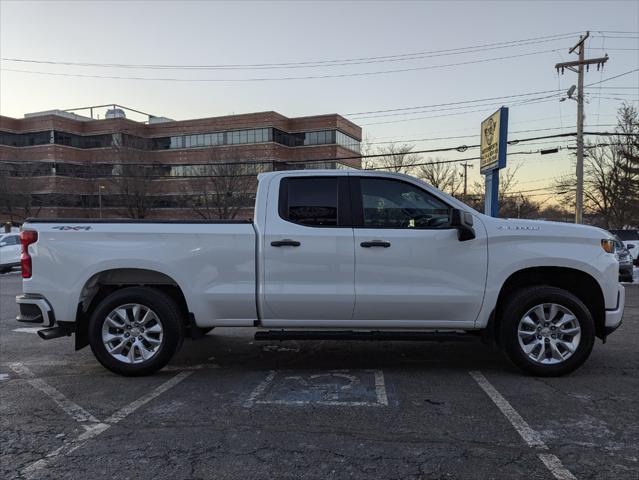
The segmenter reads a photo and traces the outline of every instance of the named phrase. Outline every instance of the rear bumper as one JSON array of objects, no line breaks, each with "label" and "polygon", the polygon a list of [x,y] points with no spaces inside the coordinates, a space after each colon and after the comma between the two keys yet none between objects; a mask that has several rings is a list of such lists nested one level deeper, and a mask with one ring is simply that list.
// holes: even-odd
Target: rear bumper
[{"label": "rear bumper", "polygon": [[605,312],[605,334],[608,335],[617,329],[621,325],[625,303],[625,289],[622,285],[618,285],[618,289],[617,304],[614,309],[607,309]]},{"label": "rear bumper", "polygon": [[20,312],[16,318],[17,321],[25,323],[42,324],[45,326],[52,327],[56,321],[54,312],[50,304],[43,296],[35,294],[24,294],[16,296],[16,301]]},{"label": "rear bumper", "polygon": [[12,262],[4,263],[0,263],[0,268],[4,269],[5,268],[9,268],[18,267],[22,264],[21,263],[20,261],[16,262]]}]

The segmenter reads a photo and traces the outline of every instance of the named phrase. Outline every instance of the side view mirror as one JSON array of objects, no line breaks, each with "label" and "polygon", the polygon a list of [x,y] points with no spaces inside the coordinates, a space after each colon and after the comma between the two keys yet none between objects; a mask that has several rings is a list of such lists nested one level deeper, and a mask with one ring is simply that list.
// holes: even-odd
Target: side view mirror
[{"label": "side view mirror", "polygon": [[471,214],[459,209],[451,209],[449,216],[449,225],[458,230],[458,237],[459,241],[465,241],[473,239],[476,237],[473,225],[473,219]]},{"label": "side view mirror", "polygon": [[627,244],[626,248],[629,250],[635,248],[635,245],[633,244]]},{"label": "side view mirror", "polygon": [[7,245],[7,243],[5,242],[0,242],[0,247]]}]

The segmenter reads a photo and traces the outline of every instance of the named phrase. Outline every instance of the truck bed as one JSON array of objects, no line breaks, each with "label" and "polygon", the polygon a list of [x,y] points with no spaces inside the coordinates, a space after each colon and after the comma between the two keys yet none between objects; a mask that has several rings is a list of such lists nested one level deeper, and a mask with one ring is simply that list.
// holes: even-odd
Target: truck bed
[{"label": "truck bed", "polygon": [[199,325],[252,325],[257,316],[255,299],[256,285],[256,234],[253,224],[249,220],[225,221],[182,221],[97,219],[40,219],[25,221],[24,229],[38,231],[38,241],[30,247],[34,276],[23,281],[24,292],[43,295],[50,301],[59,321],[74,321],[78,305],[94,284],[117,283],[119,278],[141,278],[144,284],[153,284],[154,275],[160,275],[163,282],[179,286],[189,309]]},{"label": "truck bed", "polygon": [[90,223],[110,224],[115,223],[147,223],[170,224],[252,224],[252,219],[201,219],[179,220],[147,219],[112,218],[104,219],[78,218],[29,218],[24,222],[29,223],[83,223],[81,224]]}]

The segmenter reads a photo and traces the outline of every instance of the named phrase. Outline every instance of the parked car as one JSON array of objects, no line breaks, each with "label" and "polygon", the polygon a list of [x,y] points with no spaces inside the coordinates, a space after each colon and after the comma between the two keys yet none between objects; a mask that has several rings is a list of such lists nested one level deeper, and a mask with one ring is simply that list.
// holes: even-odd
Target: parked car
[{"label": "parked car", "polygon": [[632,257],[622,241],[618,236],[615,236],[615,255],[619,263],[619,277],[620,281],[629,282],[633,282],[633,261]]},{"label": "parked car", "polygon": [[21,247],[19,234],[12,233],[8,234],[4,234],[0,236],[0,273],[5,273],[9,271],[14,267],[20,266]]},{"label": "parked car", "polygon": [[634,265],[639,266],[639,230],[633,229],[620,229],[618,230],[611,230],[610,232],[617,237],[623,244],[628,251],[633,261]]},{"label": "parked car", "polygon": [[178,349],[185,335],[197,337],[212,327],[260,327],[255,339],[404,339],[478,336],[501,347],[515,364],[531,374],[546,376],[566,374],[578,368],[589,357],[596,337],[604,339],[621,324],[626,291],[618,281],[618,263],[614,255],[614,238],[602,229],[583,225],[488,217],[415,178],[399,174],[361,171],[309,170],[273,172],[259,175],[254,220],[174,222],[112,220],[34,219],[23,224],[23,294],[18,296],[19,321],[46,325],[39,333],[44,340],[74,334],[76,350],[89,344],[102,366],[122,375],[145,375],[164,367]]}]

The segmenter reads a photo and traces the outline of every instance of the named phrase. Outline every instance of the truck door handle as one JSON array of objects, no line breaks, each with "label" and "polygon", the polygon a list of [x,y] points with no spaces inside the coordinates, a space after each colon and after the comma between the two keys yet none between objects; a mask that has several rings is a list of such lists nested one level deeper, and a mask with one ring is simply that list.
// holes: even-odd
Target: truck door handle
[{"label": "truck door handle", "polygon": [[375,240],[375,241],[360,242],[361,247],[368,248],[374,247],[378,247],[387,248],[391,246],[391,243],[387,241],[383,241]]},{"label": "truck door handle", "polygon": [[282,239],[284,240],[274,241],[271,242],[271,246],[276,247],[288,246],[297,247],[301,245],[302,244],[298,241],[293,240],[289,239]]}]

